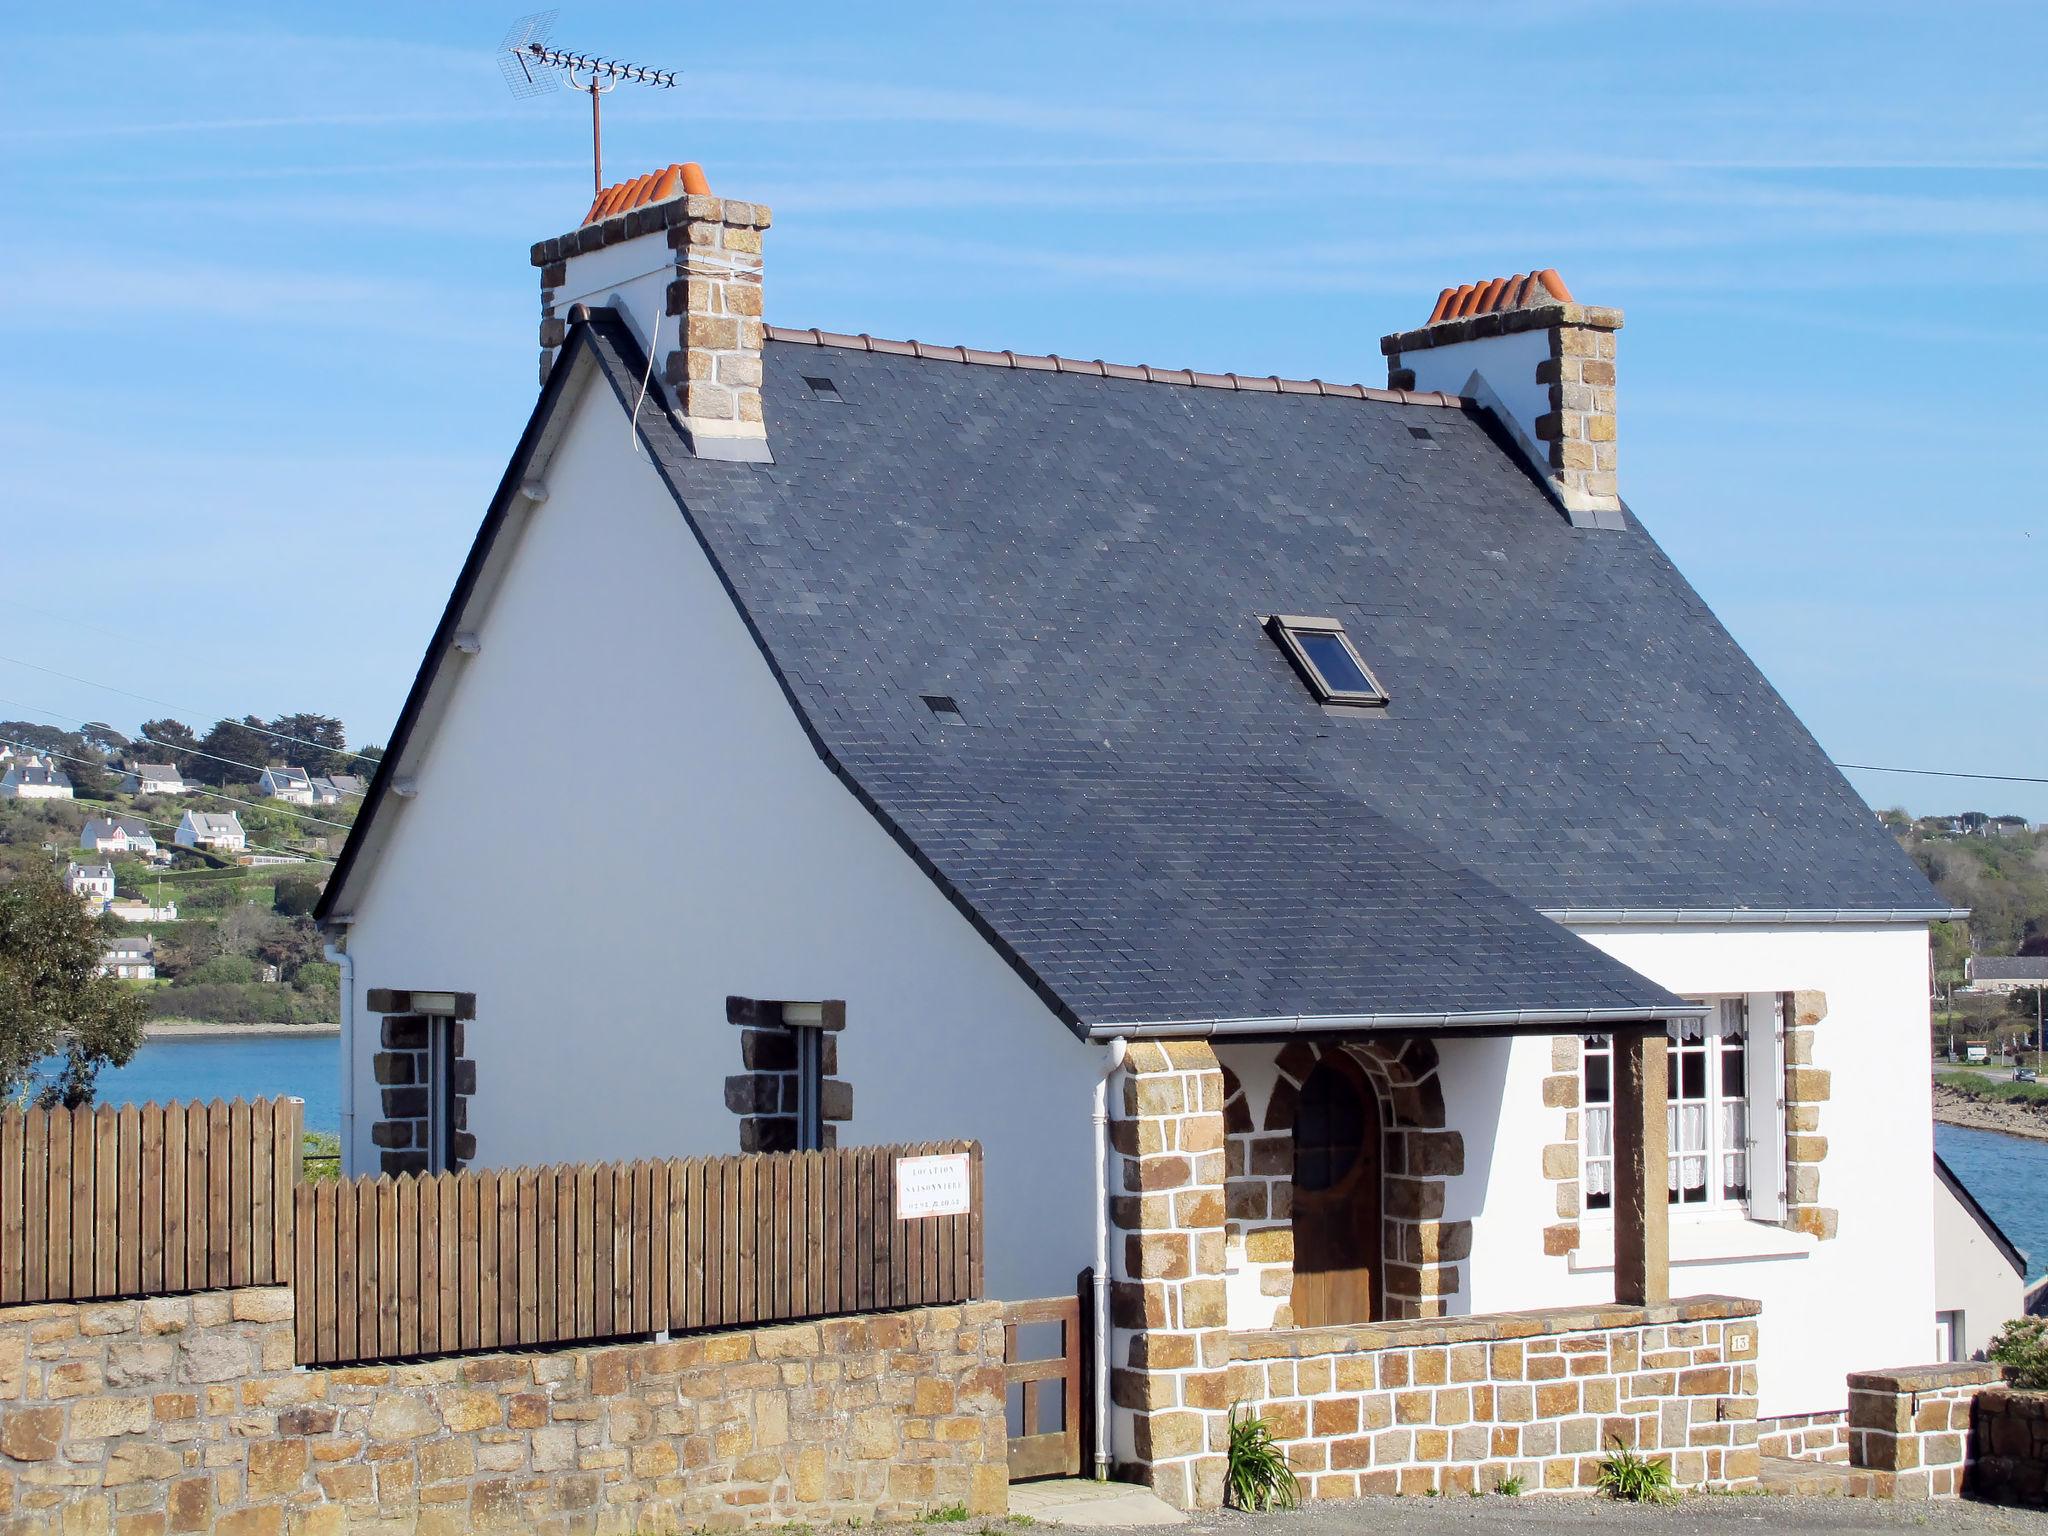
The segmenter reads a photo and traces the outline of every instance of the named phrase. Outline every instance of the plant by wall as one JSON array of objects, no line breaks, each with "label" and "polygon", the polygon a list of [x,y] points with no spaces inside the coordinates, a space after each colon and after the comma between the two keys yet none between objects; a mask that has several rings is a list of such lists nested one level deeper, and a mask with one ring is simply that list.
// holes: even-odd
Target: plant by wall
[{"label": "plant by wall", "polygon": [[1266,1420],[1233,1406],[1229,1422],[1225,1501],[1237,1509],[1252,1511],[1295,1507],[1299,1502],[1299,1486]]},{"label": "plant by wall", "polygon": [[2048,1388],[2048,1319],[2027,1316],[2008,1321],[1993,1339],[1986,1353],[1989,1360],[2007,1368],[2014,1385],[2024,1388],[2041,1389]]},{"label": "plant by wall", "polygon": [[1617,1500],[1661,1505],[1675,1502],[1679,1497],[1668,1461],[1649,1458],[1621,1445],[1616,1441],[1613,1451],[1599,1460],[1596,1486],[1600,1491]]}]

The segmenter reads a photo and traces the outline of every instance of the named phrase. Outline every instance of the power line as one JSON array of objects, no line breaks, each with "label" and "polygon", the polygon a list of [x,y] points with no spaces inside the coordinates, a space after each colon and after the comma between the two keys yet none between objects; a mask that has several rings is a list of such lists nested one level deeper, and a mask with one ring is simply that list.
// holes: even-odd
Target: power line
[{"label": "power line", "polygon": [[1843,763],[1833,764],[1839,769],[1997,782],[2033,784],[2048,784],[2048,777],[2037,777],[1970,772],[1933,770],[1890,766]]},{"label": "power line", "polygon": [[[119,688],[7,655],[0,655],[0,660],[169,710],[176,714],[190,714],[194,713],[168,701]],[[373,761],[362,754],[329,747],[322,744],[275,731],[260,725],[251,725],[245,720],[231,723],[274,739],[310,747],[321,752],[334,753],[360,761]]]},{"label": "power line", "polygon": [[[245,837],[244,850],[272,854],[294,862],[332,864],[337,861],[327,857],[304,854],[293,850],[248,842]],[[124,815],[158,827],[166,827],[175,832],[180,824],[132,810],[124,812],[111,812],[106,819],[113,819],[113,815]],[[221,857],[212,850],[194,847],[186,850],[196,853]],[[110,862],[111,856],[92,850],[80,848],[79,853],[97,854]],[[73,800],[71,804],[94,804]],[[185,848],[187,845],[172,843],[174,847]]]}]

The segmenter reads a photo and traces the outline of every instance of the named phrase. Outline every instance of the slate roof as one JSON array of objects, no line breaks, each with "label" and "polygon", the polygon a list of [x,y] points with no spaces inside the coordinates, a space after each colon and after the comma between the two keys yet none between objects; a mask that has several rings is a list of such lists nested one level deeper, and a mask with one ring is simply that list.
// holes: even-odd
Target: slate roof
[{"label": "slate roof", "polygon": [[1980,957],[1975,956],[1966,958],[1966,974],[1971,981],[1999,980],[2036,980],[2048,982],[2048,956]]},{"label": "slate roof", "polygon": [[[646,445],[825,760],[1068,1022],[1096,1028],[1133,1021],[1668,1013],[1685,1005],[1540,914],[1543,909],[1929,910],[1941,902],[1643,529],[1575,530],[1477,409],[1255,387],[1200,387],[872,349],[770,339],[763,387],[772,465],[695,459],[665,411],[639,414]],[[1318,706],[1260,623],[1274,612],[1339,618],[1392,697],[1385,710],[1347,713]],[[527,433],[528,446],[585,347],[627,409],[641,388],[645,357],[617,317],[602,309],[572,331]],[[332,910],[432,675],[430,658],[322,904]],[[962,718],[943,721],[922,701],[930,693],[957,699]]]}]

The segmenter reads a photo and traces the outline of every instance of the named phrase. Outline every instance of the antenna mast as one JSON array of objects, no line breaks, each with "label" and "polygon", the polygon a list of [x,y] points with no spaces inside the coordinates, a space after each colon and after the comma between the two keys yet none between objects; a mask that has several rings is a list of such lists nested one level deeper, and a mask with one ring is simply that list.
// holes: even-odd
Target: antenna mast
[{"label": "antenna mast", "polygon": [[499,47],[500,70],[513,94],[521,99],[551,92],[565,79],[571,88],[588,94],[591,101],[594,193],[603,190],[601,123],[601,96],[625,81],[673,90],[677,82],[677,73],[550,47],[546,42],[559,12],[548,11],[527,16],[515,23]]}]

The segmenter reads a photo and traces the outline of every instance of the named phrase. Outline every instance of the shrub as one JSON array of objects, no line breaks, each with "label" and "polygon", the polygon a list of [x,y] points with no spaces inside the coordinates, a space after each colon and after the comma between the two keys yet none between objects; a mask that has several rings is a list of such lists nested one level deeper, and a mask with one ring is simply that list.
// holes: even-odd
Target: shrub
[{"label": "shrub", "polygon": [[340,970],[338,966],[326,961],[308,961],[300,964],[292,978],[292,985],[301,992],[326,998],[337,994],[340,982]]},{"label": "shrub", "polygon": [[1987,1350],[1987,1359],[2009,1369],[2013,1384],[2023,1388],[2048,1389],[2048,1319],[2026,1316],[2008,1321],[1994,1338]]},{"label": "shrub", "polygon": [[1596,1487],[1611,1497],[1622,1501],[1653,1504],[1667,1504],[1677,1501],[1678,1495],[1668,1462],[1645,1457],[1615,1441],[1614,1450],[1599,1460]]},{"label": "shrub", "polygon": [[1299,1486],[1266,1420],[1233,1407],[1229,1420],[1225,1501],[1240,1510],[1253,1511],[1295,1507],[1299,1501]]},{"label": "shrub", "polygon": [[253,961],[238,955],[220,955],[207,960],[189,969],[179,979],[179,985],[195,985],[218,984],[236,985],[252,983],[258,979],[257,967]]},{"label": "shrub", "polygon": [[1524,1479],[1519,1475],[1509,1475],[1502,1478],[1495,1484],[1494,1493],[1501,1496],[1516,1497],[1524,1493]]},{"label": "shrub", "polygon": [[275,884],[274,909],[284,916],[303,916],[311,913],[320,896],[320,884],[317,880],[302,876],[282,876]]}]

